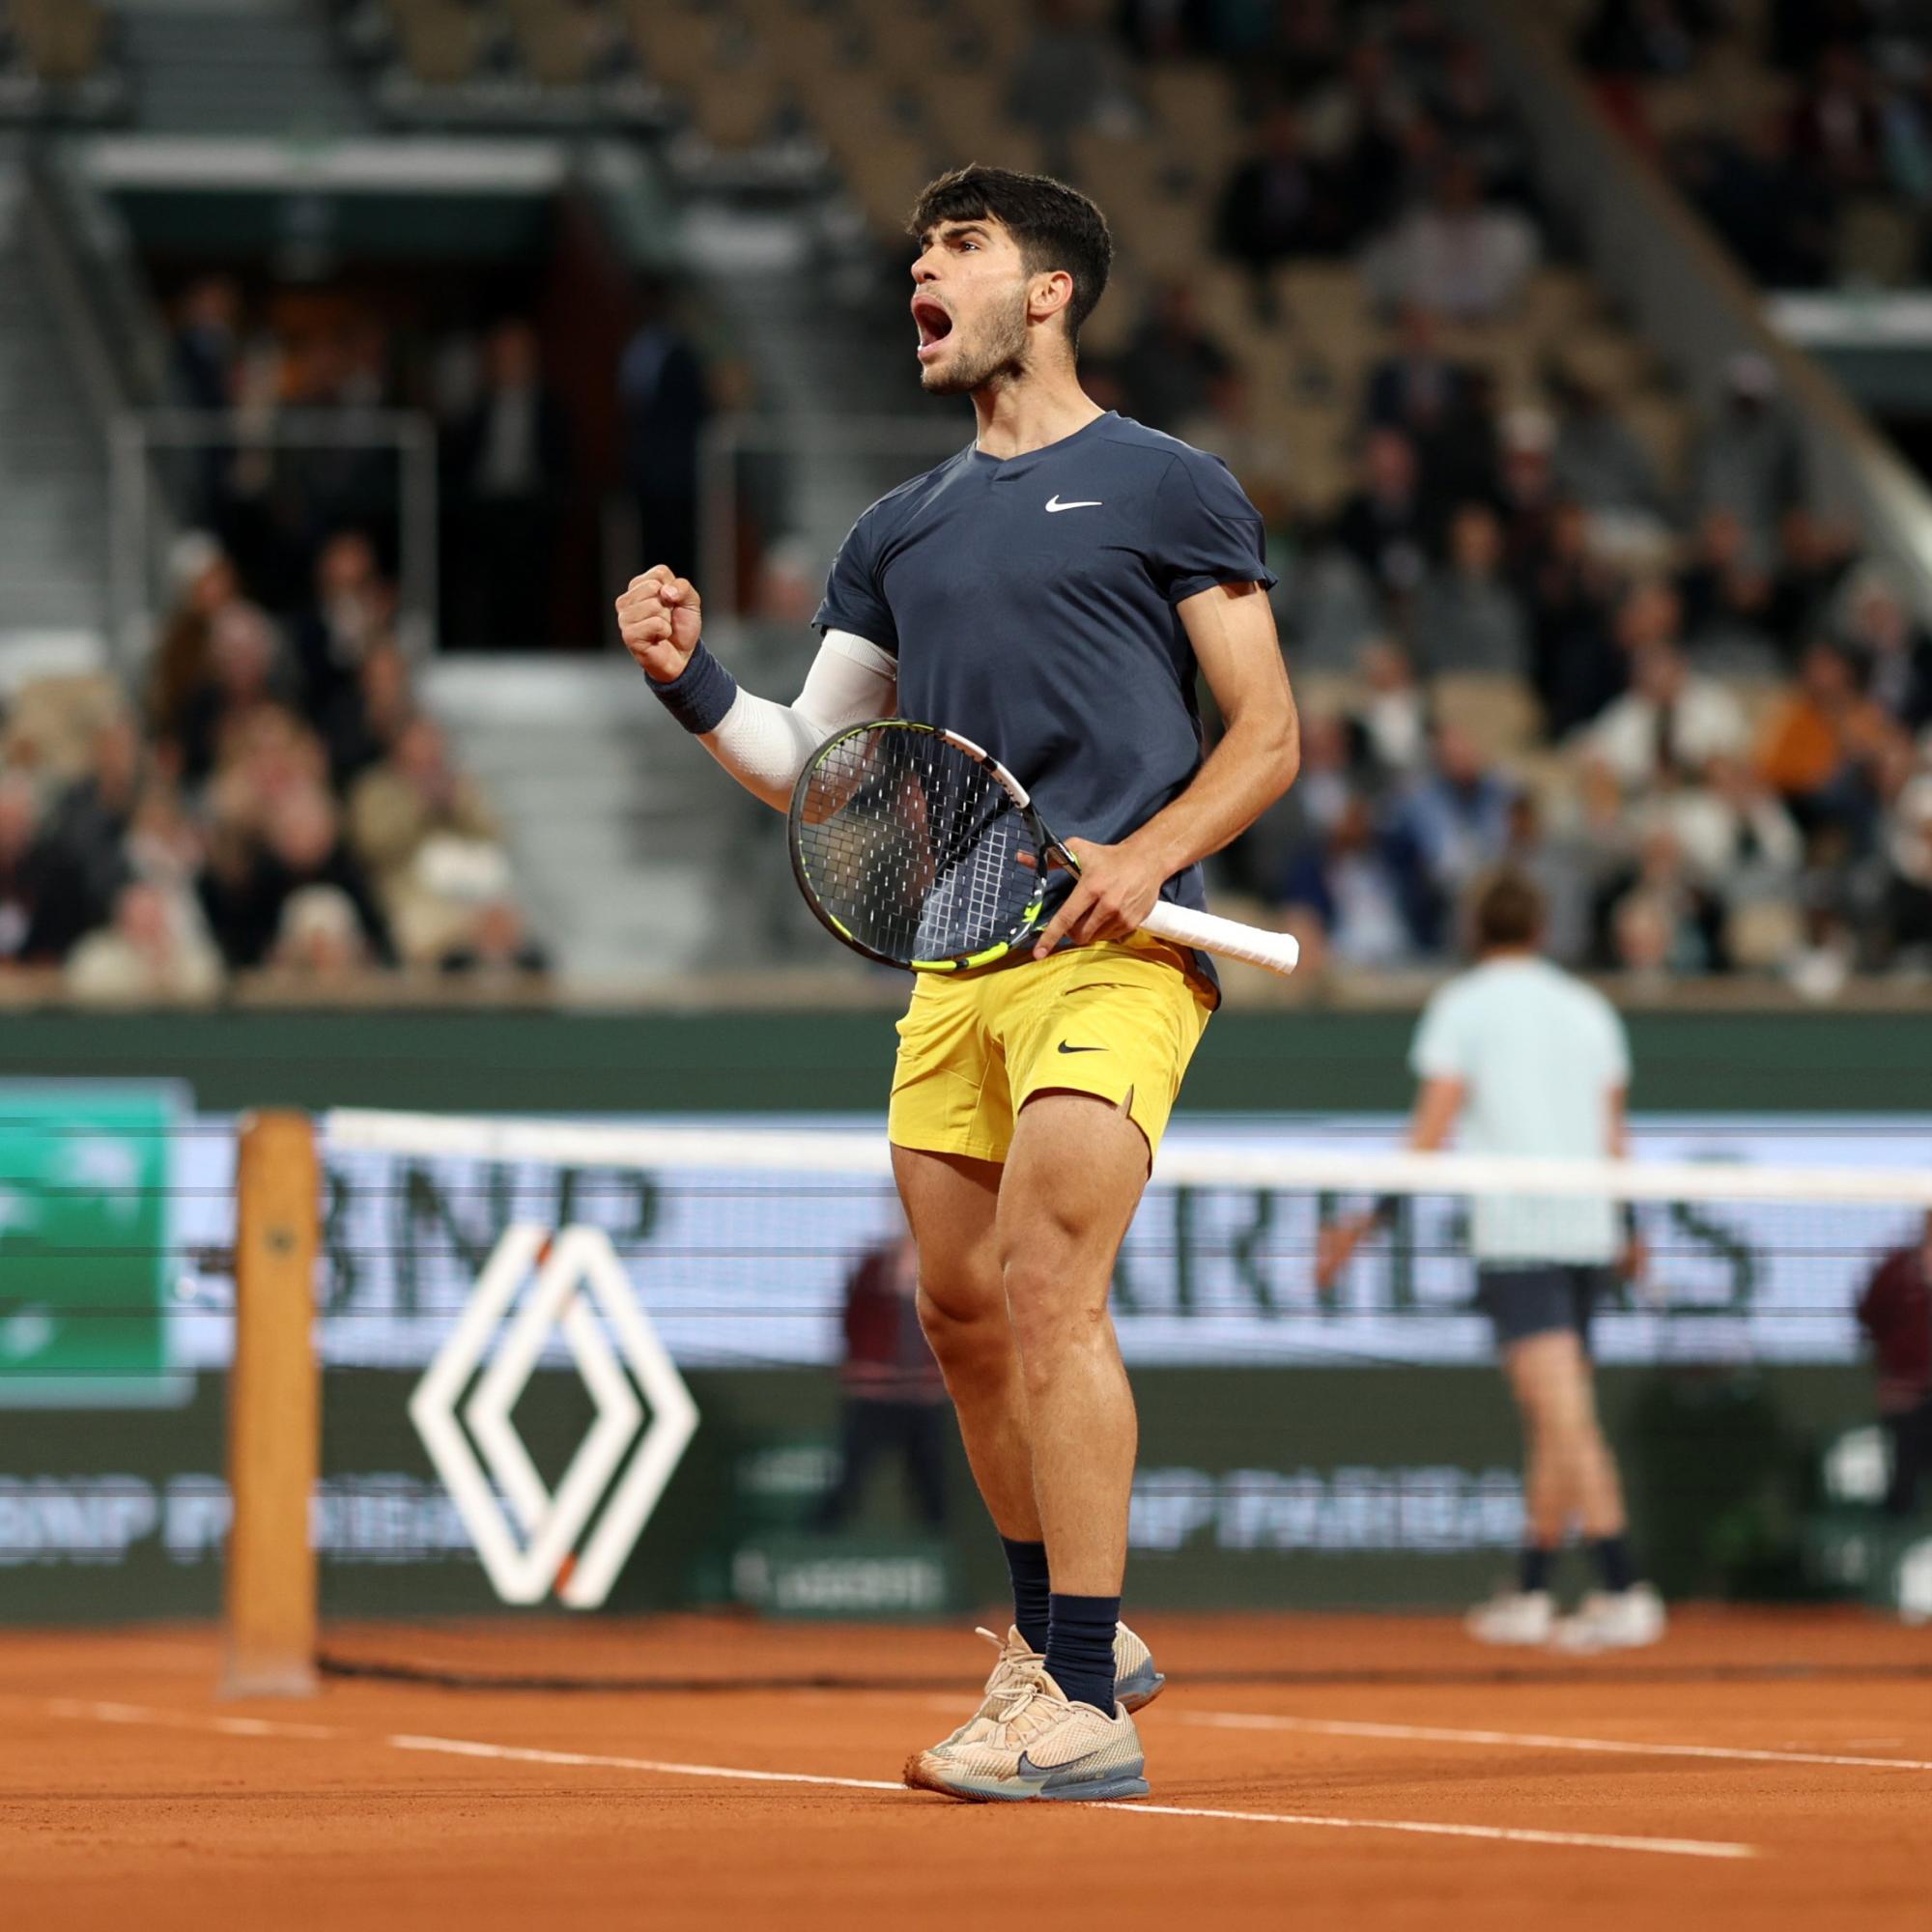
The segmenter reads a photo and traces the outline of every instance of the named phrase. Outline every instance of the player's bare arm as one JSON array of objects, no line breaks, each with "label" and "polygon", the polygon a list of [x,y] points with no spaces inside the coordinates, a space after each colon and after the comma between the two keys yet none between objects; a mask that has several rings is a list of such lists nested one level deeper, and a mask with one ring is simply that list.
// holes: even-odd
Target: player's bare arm
[{"label": "player's bare arm", "polygon": [[1226,725],[1223,736],[1185,790],[1130,838],[1110,845],[1070,838],[1065,843],[1082,865],[1079,881],[1034,949],[1041,958],[1066,936],[1080,943],[1127,937],[1143,923],[1168,879],[1229,843],[1290,787],[1299,767],[1299,724],[1266,595],[1260,583],[1214,585],[1182,601],[1177,610]]}]

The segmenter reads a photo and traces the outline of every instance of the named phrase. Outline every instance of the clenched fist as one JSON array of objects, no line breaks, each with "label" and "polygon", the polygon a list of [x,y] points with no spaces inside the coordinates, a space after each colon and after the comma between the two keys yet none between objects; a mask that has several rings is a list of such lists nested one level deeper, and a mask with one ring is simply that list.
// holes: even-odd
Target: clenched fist
[{"label": "clenched fist", "polygon": [[683,671],[700,638],[702,603],[695,586],[662,564],[634,579],[615,603],[621,637],[634,661],[656,682],[671,682]]}]

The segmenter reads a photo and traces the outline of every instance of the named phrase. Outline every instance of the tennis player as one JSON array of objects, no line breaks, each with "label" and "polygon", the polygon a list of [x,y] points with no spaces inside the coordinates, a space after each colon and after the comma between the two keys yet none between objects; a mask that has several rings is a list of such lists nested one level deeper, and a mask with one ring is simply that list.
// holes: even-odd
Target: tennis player
[{"label": "tennis player", "polygon": [[[1618,1469],[1598,1419],[1588,1341],[1592,1309],[1619,1270],[1634,1277],[1643,1266],[1640,1244],[1610,1200],[1477,1196],[1470,1234],[1481,1304],[1490,1317],[1526,1436],[1526,1534],[1517,1586],[1471,1612],[1467,1628],[1482,1641],[1594,1650],[1645,1645],[1662,1637],[1666,1620],[1660,1597],[1634,1575]],[[1490,881],[1474,906],[1477,965],[1435,993],[1420,1021],[1410,1059],[1420,1085],[1407,1145],[1415,1151],[1439,1151],[1455,1132],[1469,1152],[1588,1159],[1624,1157],[1630,1059],[1622,1021],[1603,996],[1538,955],[1546,917],[1538,890],[1521,876],[1504,871]],[[1582,1526],[1602,1582],[1570,1618],[1556,1618],[1551,1568],[1574,1523]],[[1318,1285],[1326,1293],[1354,1248],[1385,1215],[1385,1208],[1338,1221],[1323,1233],[1318,1254]]]},{"label": "tennis player", "polygon": [[[1085,196],[1051,179],[976,166],[934,180],[914,208],[911,315],[924,390],[973,400],[976,441],[868,508],[840,548],[816,622],[823,642],[789,708],[744,694],[702,644],[698,591],[662,565],[634,580],[616,605],[624,641],[676,717],[751,790],[781,810],[809,756],[838,728],[893,714],[953,728],[1008,764],[1080,862],[1037,945],[1009,967],[959,977],[921,975],[902,1021],[889,1114],[895,1174],[919,1248],[921,1318],[953,1402],[974,1475],[1008,1551],[1015,1617],[976,1715],[905,1767],[908,1783],[966,1799],[1112,1798],[1147,1792],[1132,1712],[1165,1681],[1119,1619],[1137,1421],[1107,1307],[1111,1274],[1183,1074],[1219,996],[1208,959],[1136,932],[1158,896],[1203,906],[1202,860],[1243,831],[1294,778],[1298,726],[1270,613],[1262,520],[1220,461],[1095,405],[1076,375],[1077,332],[1105,289],[1113,245],[1103,215]],[[1205,762],[1195,695],[1197,673],[1210,688],[1226,730]]]}]

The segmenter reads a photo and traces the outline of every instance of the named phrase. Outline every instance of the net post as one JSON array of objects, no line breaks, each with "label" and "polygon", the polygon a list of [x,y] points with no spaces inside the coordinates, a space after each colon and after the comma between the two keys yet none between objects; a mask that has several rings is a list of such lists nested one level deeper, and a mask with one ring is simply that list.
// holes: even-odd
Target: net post
[{"label": "net post", "polygon": [[320,1463],[320,1378],[313,1341],[314,1276],[320,1242],[320,1173],[314,1125],[301,1112],[250,1112],[240,1123],[237,1170],[236,1335],[228,1403],[227,1471],[233,1508],[225,1566],[223,1696],[306,1695],[315,1692],[318,1604],[316,1562],[308,1520]]}]

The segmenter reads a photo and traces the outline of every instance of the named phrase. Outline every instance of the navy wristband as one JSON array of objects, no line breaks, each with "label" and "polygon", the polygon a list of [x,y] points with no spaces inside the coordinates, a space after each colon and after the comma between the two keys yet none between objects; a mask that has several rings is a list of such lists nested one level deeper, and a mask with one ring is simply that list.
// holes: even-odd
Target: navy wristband
[{"label": "navy wristband", "polygon": [[667,682],[648,680],[651,689],[672,716],[688,732],[700,736],[716,729],[730,710],[739,690],[735,680],[700,640],[678,677]]}]

